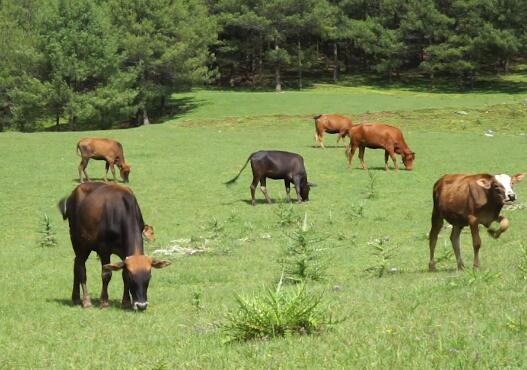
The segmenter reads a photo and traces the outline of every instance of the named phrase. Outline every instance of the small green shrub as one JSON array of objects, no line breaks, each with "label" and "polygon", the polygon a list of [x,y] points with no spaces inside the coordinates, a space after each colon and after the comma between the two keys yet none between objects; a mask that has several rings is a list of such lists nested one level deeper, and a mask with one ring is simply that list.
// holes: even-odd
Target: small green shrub
[{"label": "small green shrub", "polygon": [[365,193],[366,200],[367,199],[373,199],[377,197],[378,196],[377,181],[377,173],[376,173],[369,170],[367,171],[369,178],[369,179]]},{"label": "small green shrub", "polygon": [[517,266],[519,275],[522,280],[527,280],[527,248],[522,242],[520,246],[521,248],[521,253],[519,257],[519,262]]},{"label": "small green shrub", "polygon": [[325,249],[319,247],[318,244],[325,239],[320,237],[313,228],[308,227],[307,218],[307,214],[305,214],[303,222],[299,226],[292,234],[287,235],[290,240],[280,261],[282,265],[285,276],[285,280],[289,282],[301,282],[307,280],[312,280],[317,281],[321,280],[325,277],[327,265],[325,255]]},{"label": "small green shrub", "polygon": [[221,326],[228,342],[245,341],[256,339],[267,339],[295,334],[315,334],[341,321],[333,320],[332,316],[322,305],[323,294],[317,295],[308,293],[304,285],[283,290],[280,281],[276,290],[268,289],[262,294],[255,295],[248,297],[236,296],[237,310],[229,312],[226,317],[227,321]]},{"label": "small green shrub", "polygon": [[39,233],[40,234],[39,245],[41,247],[53,247],[57,246],[56,233],[55,228],[47,214],[44,214],[41,221],[41,225]]},{"label": "small green shrub", "polygon": [[372,253],[376,258],[376,263],[365,270],[373,275],[378,277],[382,277],[385,273],[389,271],[389,263],[393,256],[395,251],[398,247],[398,245],[392,244],[389,237],[381,237],[383,238],[374,239],[367,243],[375,248]]},{"label": "small green shrub", "polygon": [[278,222],[277,222],[279,226],[288,226],[294,224],[298,222],[300,218],[296,211],[292,203],[281,201],[277,203],[277,207],[275,213],[278,217]]}]

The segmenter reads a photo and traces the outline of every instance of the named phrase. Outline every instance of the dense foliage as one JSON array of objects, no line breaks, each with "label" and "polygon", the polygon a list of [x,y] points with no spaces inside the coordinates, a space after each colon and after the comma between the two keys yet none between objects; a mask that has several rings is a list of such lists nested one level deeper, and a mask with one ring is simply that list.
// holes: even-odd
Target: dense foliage
[{"label": "dense foliage", "polygon": [[484,73],[508,73],[510,62],[527,54],[527,3],[523,0],[207,0],[97,0],[52,0],[44,2],[36,0],[0,0],[0,24],[3,31],[0,35],[0,129],[10,127],[22,130],[32,130],[42,122],[68,122],[70,130],[89,127],[105,128],[122,121],[134,124],[149,124],[149,112],[163,114],[169,94],[196,84],[211,83],[233,86],[273,86],[278,92],[285,87],[302,88],[305,75],[338,79],[341,73],[372,72],[388,82],[408,70],[420,72],[433,83],[438,76],[454,77],[460,87],[471,83]]}]

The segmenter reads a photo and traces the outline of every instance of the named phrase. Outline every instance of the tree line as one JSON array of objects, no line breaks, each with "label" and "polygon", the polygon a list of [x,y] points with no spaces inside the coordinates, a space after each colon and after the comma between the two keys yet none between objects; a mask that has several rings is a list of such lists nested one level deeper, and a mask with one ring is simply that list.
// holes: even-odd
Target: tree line
[{"label": "tree line", "polygon": [[152,116],[166,111],[171,93],[201,84],[251,87],[302,88],[306,77],[327,77],[338,81],[342,73],[372,73],[390,83],[404,71],[414,71],[427,77],[433,85],[438,77],[454,78],[461,87],[470,83],[483,74],[508,72],[511,62],[527,55],[527,1],[523,0],[46,0],[0,0],[0,129],[32,130],[44,122],[67,123],[70,129],[111,127],[117,122],[128,122],[132,125],[148,124]]}]

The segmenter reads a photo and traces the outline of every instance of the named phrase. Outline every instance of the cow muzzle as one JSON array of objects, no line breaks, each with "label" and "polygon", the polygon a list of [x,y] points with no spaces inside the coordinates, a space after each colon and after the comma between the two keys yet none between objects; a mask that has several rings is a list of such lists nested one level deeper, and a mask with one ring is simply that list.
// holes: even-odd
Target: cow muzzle
[{"label": "cow muzzle", "polygon": [[134,302],[133,307],[134,310],[137,311],[142,311],[146,310],[147,306],[148,306],[148,302]]},{"label": "cow muzzle", "polygon": [[509,194],[507,196],[507,201],[510,202],[514,202],[516,199],[516,195],[513,193]]}]

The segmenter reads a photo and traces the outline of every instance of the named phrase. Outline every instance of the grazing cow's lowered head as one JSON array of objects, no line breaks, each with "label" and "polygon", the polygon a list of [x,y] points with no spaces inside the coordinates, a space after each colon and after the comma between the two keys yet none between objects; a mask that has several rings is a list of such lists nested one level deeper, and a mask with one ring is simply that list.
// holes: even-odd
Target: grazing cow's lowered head
[{"label": "grazing cow's lowered head", "polygon": [[141,255],[132,255],[127,257],[122,261],[116,263],[103,265],[103,269],[109,271],[115,271],[123,269],[123,278],[125,283],[129,288],[132,299],[132,306],[134,310],[145,310],[148,305],[147,292],[149,283],[151,276],[151,268],[163,268],[170,265],[169,261],[155,259],[149,256]]},{"label": "grazing cow's lowered head", "polygon": [[413,163],[415,159],[415,152],[409,151],[403,153],[402,158],[403,163],[406,169],[410,171],[411,170],[413,169]]},{"label": "grazing cow's lowered head", "polygon": [[120,173],[121,178],[122,178],[124,183],[128,183],[129,181],[129,174],[131,170],[131,166],[130,166],[125,163],[123,163],[119,165]]},{"label": "grazing cow's lowered head", "polygon": [[299,191],[302,201],[309,201],[309,197],[310,187],[314,184],[312,184],[308,182],[306,177],[305,177],[301,179],[300,183],[300,187]]}]

